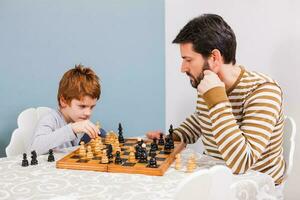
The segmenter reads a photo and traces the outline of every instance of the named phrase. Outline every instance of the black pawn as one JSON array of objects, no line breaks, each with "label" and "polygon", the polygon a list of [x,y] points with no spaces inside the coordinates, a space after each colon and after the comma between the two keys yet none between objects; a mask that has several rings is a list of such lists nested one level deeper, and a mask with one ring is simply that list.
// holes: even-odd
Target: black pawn
[{"label": "black pawn", "polygon": [[171,150],[170,139],[169,137],[166,137],[164,146],[164,150],[167,151]]},{"label": "black pawn", "polygon": [[36,151],[32,151],[31,154],[31,165],[37,165],[38,163]]},{"label": "black pawn", "polygon": [[121,123],[119,123],[118,131],[119,135],[118,137],[119,143],[124,143],[125,141],[123,135],[123,130],[122,132],[123,129]]},{"label": "black pawn", "polygon": [[110,161],[113,161],[113,156],[112,152],[113,152],[112,146],[110,143],[108,146],[107,152],[107,156]]},{"label": "black pawn", "polygon": [[157,168],[158,167],[157,162],[155,156],[151,156],[150,160],[149,161],[148,167],[153,168]]},{"label": "black pawn", "polygon": [[164,145],[164,142],[163,133],[160,133],[160,139],[159,137],[158,145]]},{"label": "black pawn", "polygon": [[22,167],[26,167],[29,166],[29,163],[27,159],[27,154],[25,153],[23,154]]},{"label": "black pawn", "polygon": [[158,139],[154,138],[152,143],[151,144],[151,150],[155,150],[154,151],[158,150],[157,140]]},{"label": "black pawn", "polygon": [[148,158],[146,150],[143,148],[140,155],[139,162],[142,163],[148,163],[148,161],[147,156]]},{"label": "black pawn", "polygon": [[120,152],[118,151],[117,150],[115,160],[115,164],[122,164],[122,160],[120,156]]},{"label": "black pawn", "polygon": [[53,150],[51,149],[50,148],[48,158],[48,162],[54,162],[55,160],[53,153]]}]

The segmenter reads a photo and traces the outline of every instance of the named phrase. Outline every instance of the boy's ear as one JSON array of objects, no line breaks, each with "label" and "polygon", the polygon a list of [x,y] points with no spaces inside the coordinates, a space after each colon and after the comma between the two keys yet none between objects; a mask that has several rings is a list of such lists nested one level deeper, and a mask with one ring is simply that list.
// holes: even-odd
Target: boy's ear
[{"label": "boy's ear", "polygon": [[63,109],[64,108],[68,105],[67,102],[63,96],[61,96],[59,102],[60,100],[60,105]]}]

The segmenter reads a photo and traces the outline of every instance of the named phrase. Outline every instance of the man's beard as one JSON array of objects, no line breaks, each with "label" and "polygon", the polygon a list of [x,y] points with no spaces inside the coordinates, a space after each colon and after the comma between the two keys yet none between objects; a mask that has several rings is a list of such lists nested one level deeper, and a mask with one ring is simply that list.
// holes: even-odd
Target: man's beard
[{"label": "man's beard", "polygon": [[203,65],[203,69],[201,73],[196,77],[195,77],[188,72],[185,73],[191,78],[190,80],[190,84],[191,82],[192,87],[197,89],[197,87],[200,83],[201,81],[204,77],[204,73],[202,73],[206,70],[209,70],[210,69],[209,64],[207,61],[206,59]]}]

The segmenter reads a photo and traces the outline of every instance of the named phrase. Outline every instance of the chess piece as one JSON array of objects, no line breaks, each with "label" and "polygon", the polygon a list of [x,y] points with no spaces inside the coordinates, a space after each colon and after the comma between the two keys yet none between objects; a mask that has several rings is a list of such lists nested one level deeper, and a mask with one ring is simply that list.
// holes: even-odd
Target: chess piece
[{"label": "chess piece", "polygon": [[32,151],[31,154],[31,165],[37,165],[38,163],[36,151]]},{"label": "chess piece", "polygon": [[83,140],[81,143],[80,141],[80,146],[79,153],[80,159],[84,159],[86,156],[86,151]]},{"label": "chess piece", "polygon": [[87,155],[86,156],[88,160],[94,159],[92,158],[94,157],[93,154],[91,146],[88,146],[87,149]]},{"label": "chess piece", "polygon": [[29,166],[29,163],[27,159],[27,154],[25,153],[23,154],[22,167],[26,167]]},{"label": "chess piece", "polygon": [[120,151],[117,151],[116,154],[115,160],[115,164],[122,164],[122,160],[120,156]]},{"label": "chess piece", "polygon": [[102,164],[106,164],[110,162],[109,161],[107,155],[107,151],[104,149],[102,153],[101,162]]},{"label": "chess piece", "polygon": [[125,141],[123,135],[123,130],[122,132],[123,129],[121,123],[119,123],[118,131],[119,137],[118,135],[118,140],[120,143],[124,143]]},{"label": "chess piece", "polygon": [[147,156],[146,145],[145,142],[142,146],[142,149],[140,151],[140,155],[139,162],[142,163],[147,163],[148,161]]},{"label": "chess piece", "polygon": [[53,153],[53,150],[51,149],[49,149],[48,162],[54,162],[55,160]]},{"label": "chess piece", "polygon": [[169,138],[169,143],[170,149],[174,149],[174,145],[173,134],[174,129],[173,131],[173,126],[171,123],[169,130],[169,136],[168,134]]},{"label": "chess piece", "polygon": [[155,151],[159,150],[158,149],[157,140],[158,139],[154,138],[152,143],[151,144],[151,149]]},{"label": "chess piece", "polygon": [[188,173],[193,172],[196,168],[196,163],[195,156],[192,154],[189,158],[187,164],[187,171]]},{"label": "chess piece", "polygon": [[135,154],[132,148],[131,147],[130,152],[128,156],[128,162],[133,163],[136,161],[135,156]]},{"label": "chess piece", "polygon": [[152,155],[149,161],[148,167],[153,168],[157,168],[158,167],[156,159],[154,155]]},{"label": "chess piece", "polygon": [[160,137],[158,143],[158,145],[164,145],[165,141],[164,143],[163,133],[160,133]]},{"label": "chess piece", "polygon": [[176,154],[175,158],[176,156],[175,164],[175,168],[176,170],[180,170],[181,168],[181,154]]},{"label": "chess piece", "polygon": [[154,146],[153,148],[152,144],[149,152],[149,157],[150,155],[151,157],[153,156],[151,155],[156,156],[156,151]]},{"label": "chess piece", "polygon": [[167,137],[165,138],[164,151],[169,152],[170,152],[171,148],[170,144],[170,140],[169,137]]},{"label": "chess piece", "polygon": [[109,144],[108,147],[107,152],[107,156],[110,161],[113,159],[113,155],[112,152],[113,154],[113,149],[111,144]]}]

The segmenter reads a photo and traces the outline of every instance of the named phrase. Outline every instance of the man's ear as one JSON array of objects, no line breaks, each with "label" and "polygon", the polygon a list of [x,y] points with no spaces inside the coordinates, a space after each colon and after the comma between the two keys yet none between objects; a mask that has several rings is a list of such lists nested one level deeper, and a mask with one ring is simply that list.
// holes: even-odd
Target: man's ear
[{"label": "man's ear", "polygon": [[59,98],[61,108],[65,108],[68,104],[64,97],[62,96],[61,95],[60,100]]},{"label": "man's ear", "polygon": [[220,51],[218,49],[214,49],[211,53],[210,60],[211,60],[210,65],[212,71],[216,73],[218,73],[223,63],[223,58]]}]

